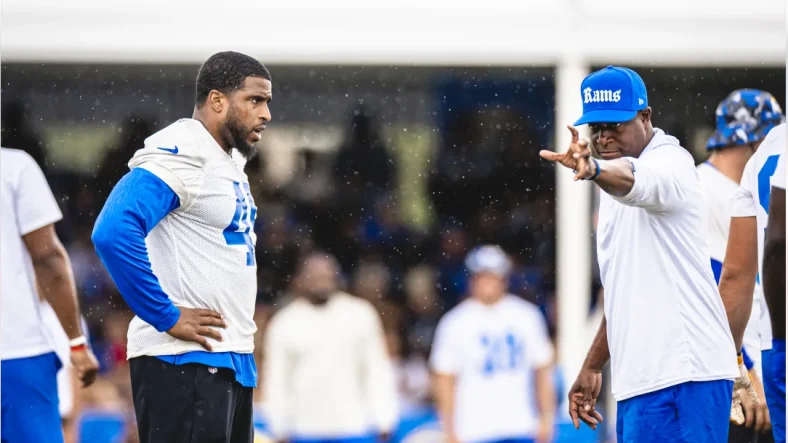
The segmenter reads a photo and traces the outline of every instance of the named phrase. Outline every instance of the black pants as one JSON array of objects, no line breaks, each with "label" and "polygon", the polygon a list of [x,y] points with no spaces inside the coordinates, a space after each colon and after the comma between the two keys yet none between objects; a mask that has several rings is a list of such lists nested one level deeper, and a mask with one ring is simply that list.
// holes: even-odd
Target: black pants
[{"label": "black pants", "polygon": [[140,443],[252,443],[254,434],[253,427],[253,389],[244,387],[235,381],[235,375],[232,370],[221,368],[212,368],[199,364],[172,365],[154,357],[138,357],[130,360],[130,374]]},{"label": "black pants", "polygon": [[761,434],[756,434],[754,430],[730,423],[729,428],[729,436],[728,443],[774,443],[773,435],[771,430]]}]

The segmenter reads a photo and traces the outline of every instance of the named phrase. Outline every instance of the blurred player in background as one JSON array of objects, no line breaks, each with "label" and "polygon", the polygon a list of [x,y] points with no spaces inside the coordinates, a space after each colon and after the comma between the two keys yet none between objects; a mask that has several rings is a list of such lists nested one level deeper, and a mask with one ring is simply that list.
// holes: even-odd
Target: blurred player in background
[{"label": "blurred player in background", "polygon": [[[759,274],[763,267],[764,235],[767,227],[770,192],[769,179],[775,173],[778,162],[785,150],[785,123],[777,126],[769,132],[745,167],[739,188],[732,203],[730,231],[725,260],[720,281],[720,292],[728,310],[732,329],[738,341],[749,315],[746,311],[751,305],[751,295]],[[771,351],[766,351],[762,362],[764,389],[767,399],[774,388],[768,375],[772,369],[765,357]],[[770,409],[770,418],[775,438],[782,424],[784,430],[784,413],[776,417]],[[768,306],[769,315],[772,316],[772,306]],[[779,331],[772,330],[773,334],[781,335]],[[780,341],[772,340],[772,346]]]},{"label": "blurred player in background", "polygon": [[[65,362],[60,359],[68,357],[84,387],[94,383],[98,370],[98,363],[90,349],[82,328],[74,280],[69,258],[54,229],[54,224],[62,218],[60,210],[40,168],[28,154],[19,150],[0,148],[0,199],[1,205],[0,270],[2,285],[0,295],[1,331],[0,366],[2,388],[0,401],[3,443],[63,442],[63,435],[58,397],[57,373]],[[70,354],[58,357],[41,314],[40,297],[45,299],[51,307],[67,337]]]},{"label": "blurred player in background", "polygon": [[115,186],[97,220],[92,237],[97,253],[135,316],[129,327],[127,351],[139,434],[143,443],[249,442],[253,439],[253,390],[257,380],[253,338],[257,327],[253,321],[257,288],[254,223],[257,214],[243,166],[256,152],[254,147],[271,116],[268,104],[272,97],[271,73],[258,61],[238,52],[223,52],[212,55],[198,71],[193,119],[182,119],[148,138],[129,163],[131,171]]},{"label": "blurred player in background", "polygon": [[786,288],[785,284],[786,250],[785,161],[786,137],[786,127],[784,123],[780,128],[774,130],[775,144],[782,147],[776,170],[771,180],[771,191],[766,238],[762,262],[762,273],[765,298],[769,306],[774,337],[772,349],[764,354],[764,373],[768,406],[773,418],[773,433],[776,442],[782,443],[786,441],[785,417],[786,419],[785,331]]},{"label": "blurred player in background", "polygon": [[397,420],[397,396],[393,367],[388,355],[379,314],[367,300],[341,292],[338,288],[339,265],[333,256],[314,252],[305,258],[296,274],[296,289],[299,296],[273,316],[266,334],[264,401],[271,432],[278,441],[293,443],[370,443],[386,441]]},{"label": "blurred player in background", "polygon": [[466,266],[470,274],[469,297],[447,313],[438,324],[430,360],[430,365],[435,374],[435,397],[446,440],[451,443],[509,442],[514,443],[538,442],[545,443],[552,441],[556,403],[552,375],[553,348],[548,336],[545,320],[536,306],[507,292],[511,262],[500,247],[487,245],[473,250],[466,259]]},{"label": "blurred player in background", "polygon": [[[580,140],[576,128],[569,127],[573,139],[566,153],[540,152],[541,156],[576,171],[574,180],[591,180],[601,189],[597,248],[602,284],[605,289],[604,318],[576,380],[569,392],[570,413],[577,428],[581,419],[595,429],[602,417],[595,409],[604,366],[610,359],[613,397],[617,400],[617,442],[727,442],[733,380],[739,378],[734,341],[710,266],[704,225],[706,206],[694,160],[675,138],[652,126],[646,87],[639,75],[630,69],[610,66],[587,76],[581,84],[582,116],[574,125],[589,124],[593,146],[601,159],[592,158],[588,140]],[[746,383],[750,380],[742,366]]]},{"label": "blurred player in background", "polygon": [[[771,349],[771,326],[767,309],[760,286],[755,282],[757,265],[755,254],[757,247],[755,242],[748,244],[751,255],[734,250],[730,256],[726,256],[729,230],[733,229],[735,240],[740,239],[741,230],[754,239],[755,224],[744,218],[731,219],[732,206],[745,166],[769,131],[784,120],[780,107],[772,95],[764,91],[746,89],[733,92],[720,103],[716,110],[717,128],[708,141],[707,148],[711,153],[709,159],[697,167],[707,203],[707,243],[711,257],[711,265],[727,310],[729,321],[734,337],[743,335],[742,357],[750,371],[757,394],[761,400],[765,399],[762,381],[761,349]],[[758,440],[771,439],[771,425],[765,401],[759,401],[757,407],[747,394],[734,393],[734,403],[731,417],[733,422],[729,442],[750,442],[756,434],[763,434]],[[752,313],[747,317],[748,311],[744,305],[751,297],[740,300],[729,299],[734,294],[739,294],[754,286],[755,293],[752,297]],[[746,258],[752,260],[749,264],[742,262]],[[745,411],[742,416],[742,403]]]}]

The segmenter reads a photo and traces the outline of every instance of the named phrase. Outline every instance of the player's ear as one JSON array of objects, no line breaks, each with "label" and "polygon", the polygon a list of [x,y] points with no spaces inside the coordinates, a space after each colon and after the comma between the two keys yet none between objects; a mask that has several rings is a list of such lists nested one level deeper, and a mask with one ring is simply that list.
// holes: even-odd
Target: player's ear
[{"label": "player's ear", "polygon": [[221,92],[217,90],[211,90],[206,100],[206,104],[208,104],[214,112],[221,113],[223,112],[227,104],[227,99],[226,95]]},{"label": "player's ear", "polygon": [[642,120],[643,124],[650,122],[651,117],[652,113],[652,108],[648,107],[641,111],[640,112],[640,117]]}]

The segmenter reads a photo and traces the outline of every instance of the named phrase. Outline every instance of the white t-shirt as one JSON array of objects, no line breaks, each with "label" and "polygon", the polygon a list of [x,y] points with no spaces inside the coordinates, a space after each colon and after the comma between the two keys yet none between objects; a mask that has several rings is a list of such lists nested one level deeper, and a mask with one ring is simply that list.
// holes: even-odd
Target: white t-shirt
[{"label": "white t-shirt", "polygon": [[772,129],[763,141],[756,152],[747,163],[744,170],[740,187],[735,198],[732,211],[732,217],[756,217],[757,228],[758,254],[759,263],[758,267],[759,275],[762,274],[765,233],[768,222],[769,199],[771,194],[771,179],[778,169],[778,164],[786,150],[786,124],[784,123]]},{"label": "white t-shirt", "polygon": [[[697,167],[706,203],[706,242],[708,246],[713,269],[716,265],[716,272],[720,272],[724,261],[728,241],[732,207],[739,185],[727,177],[710,163],[704,162]],[[768,312],[760,285],[756,285],[754,290],[752,311],[745,330],[743,345],[754,363],[757,373],[761,375],[761,349],[771,349],[771,328]],[[718,284],[720,275],[715,275]]]},{"label": "white t-shirt", "polygon": [[301,298],[296,299],[273,316],[266,333],[264,368],[265,409],[271,431],[276,438],[315,438],[319,439],[359,437],[371,432],[392,431],[397,418],[398,406],[393,364],[388,355],[381,322],[378,313],[368,301],[346,294],[340,293],[332,296],[325,305],[316,306]]},{"label": "white t-shirt", "polygon": [[0,202],[2,206],[0,226],[0,276],[0,327],[1,335],[0,358],[4,360],[42,355],[53,350],[42,322],[33,264],[22,237],[36,230],[61,220],[62,214],[41,170],[32,157],[20,150],[0,148]]},{"label": "white t-shirt", "polygon": [[737,375],[736,353],[725,310],[712,273],[705,238],[705,203],[693,157],[680,146],[678,140],[655,128],[655,135],[638,159],[627,158],[633,165],[635,184],[627,195],[615,198],[606,193],[601,193],[597,238],[597,248],[601,279],[605,290],[604,306],[611,359],[612,394],[619,401],[689,381],[735,379]]},{"label": "white t-shirt", "polygon": [[[146,244],[153,271],[165,292],[176,306],[211,309],[221,313],[226,319],[227,327],[221,331],[223,342],[208,338],[215,352],[253,353],[256,326],[253,320],[257,287],[255,251],[256,236],[253,228],[257,210],[250,192],[248,179],[243,169],[246,160],[234,149],[232,157],[225,152],[199,121],[191,119],[181,119],[145,140],[145,147],[137,151],[129,163],[130,168],[143,168],[154,174],[168,185],[180,197],[180,207],[166,215],[147,235]],[[135,317],[130,323],[128,335],[128,358],[144,355],[172,355],[204,350],[199,344],[179,340]]]},{"label": "white t-shirt", "polygon": [[465,442],[495,440],[509,438],[533,438],[537,430],[539,415],[537,408],[533,372],[551,363],[553,358],[553,348],[548,336],[545,321],[536,306],[513,295],[508,295],[495,304],[486,305],[472,298],[467,299],[444,315],[437,327],[430,359],[430,366],[435,372],[456,375],[454,424],[458,439]]}]

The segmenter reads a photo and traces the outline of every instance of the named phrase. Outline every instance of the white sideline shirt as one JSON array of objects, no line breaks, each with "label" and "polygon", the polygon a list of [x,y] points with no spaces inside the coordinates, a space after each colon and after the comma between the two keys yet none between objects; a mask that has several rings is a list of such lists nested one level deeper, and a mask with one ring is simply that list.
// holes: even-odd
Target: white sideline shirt
[{"label": "white sideline shirt", "polygon": [[0,252],[0,318],[0,358],[4,360],[36,356],[53,351],[41,315],[33,263],[22,237],[32,232],[62,219],[62,214],[42,172],[31,156],[20,150],[0,148],[0,218]]},{"label": "white sideline shirt", "polygon": [[698,174],[692,156],[681,147],[677,139],[656,128],[654,136],[639,158],[627,158],[633,165],[635,180],[632,190],[624,197],[613,197],[603,191],[600,196],[597,248],[601,279],[605,290],[604,306],[611,359],[612,394],[619,401],[685,382],[734,379],[738,376],[736,353],[725,310],[712,273],[705,237],[705,203]]},{"label": "white sideline shirt", "polygon": [[326,304],[317,306],[299,297],[274,315],[266,332],[264,367],[264,389],[265,409],[272,434],[277,438],[344,438],[364,436],[372,432],[391,432],[397,419],[398,405],[393,364],[388,354],[379,314],[367,300],[337,292]]},{"label": "white sideline shirt", "polygon": [[536,306],[513,295],[507,295],[494,305],[486,305],[472,298],[467,299],[444,315],[437,327],[430,359],[430,367],[438,373],[451,374],[456,377],[454,415],[455,432],[461,442],[500,440],[510,438],[534,438],[537,430],[539,415],[536,404],[533,372],[552,363],[554,350],[548,336],[545,320]]},{"label": "white sideline shirt", "polygon": [[[726,176],[708,161],[697,166],[701,184],[706,203],[706,242],[709,250],[712,267],[716,266],[717,272],[721,273],[721,269],[724,262],[729,234],[732,206],[739,188],[738,184]],[[771,326],[768,312],[760,285],[756,284],[754,290],[752,311],[745,330],[743,345],[753,362],[757,373],[762,375],[761,360],[761,349],[771,349]],[[718,285],[720,276],[715,274],[715,279]]]},{"label": "white sideline shirt", "polygon": [[762,275],[765,232],[768,222],[768,211],[771,192],[771,182],[773,178],[779,179],[778,171],[784,174],[784,167],[778,165],[786,151],[786,124],[784,123],[772,129],[763,141],[756,152],[750,159],[745,167],[740,186],[733,205],[732,217],[756,217],[759,265],[758,266],[759,275]]}]

